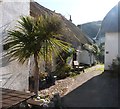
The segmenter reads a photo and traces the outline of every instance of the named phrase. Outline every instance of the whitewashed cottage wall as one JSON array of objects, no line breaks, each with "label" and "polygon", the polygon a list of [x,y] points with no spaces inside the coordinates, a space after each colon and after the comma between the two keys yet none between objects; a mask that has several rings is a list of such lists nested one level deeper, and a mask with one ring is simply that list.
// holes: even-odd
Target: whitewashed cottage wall
[{"label": "whitewashed cottage wall", "polygon": [[[29,15],[30,15],[30,5],[29,0],[2,0],[4,1],[0,2],[0,10],[3,10],[1,11],[0,12],[0,38],[3,38],[7,31],[8,30],[12,29],[14,28],[16,24],[16,19],[17,21],[20,17],[21,16],[26,15],[24,16]],[[0,68],[0,77],[2,77],[2,87],[19,90],[22,91],[28,90],[28,83],[29,69],[27,64],[21,65],[23,64],[21,64],[16,61],[14,61],[10,63],[7,62],[7,59],[4,59],[3,57],[2,62],[2,66]],[[6,51],[1,52],[3,53]]]},{"label": "whitewashed cottage wall", "polygon": [[118,33],[118,55],[120,58],[120,33]]},{"label": "whitewashed cottage wall", "polygon": [[105,42],[106,40],[105,45],[105,70],[109,70],[111,64],[112,64],[114,58],[115,60],[118,56],[118,46],[119,48],[118,44],[120,44],[118,42],[120,39],[118,41],[118,33],[116,32],[109,32],[111,33],[106,33],[105,36]]},{"label": "whitewashed cottage wall", "polygon": [[119,55],[120,57],[120,50],[119,52],[120,48],[120,36],[119,34],[120,30],[119,25],[120,21],[119,20],[120,16],[119,12],[120,6],[120,2],[117,2],[119,3],[115,5],[107,14],[103,20],[101,29],[102,29],[101,31],[105,32],[105,70],[110,70],[111,65],[114,59],[115,60]]},{"label": "whitewashed cottage wall", "polygon": [[77,53],[77,58],[78,62],[83,64],[90,65],[94,64],[95,62],[95,58],[94,54],[89,52],[89,51],[86,50],[81,48],[81,46],[80,46],[76,49],[78,50]]},{"label": "whitewashed cottage wall", "polygon": [[[0,36],[2,36],[2,29],[1,31],[2,23],[2,19],[1,21],[2,17],[2,3],[0,3],[0,11],[1,9],[0,14]],[[1,44],[2,40],[2,37],[0,37],[0,68],[2,65],[2,59],[1,61],[2,53],[2,42]],[[0,88],[2,85],[2,76],[0,76]]]}]

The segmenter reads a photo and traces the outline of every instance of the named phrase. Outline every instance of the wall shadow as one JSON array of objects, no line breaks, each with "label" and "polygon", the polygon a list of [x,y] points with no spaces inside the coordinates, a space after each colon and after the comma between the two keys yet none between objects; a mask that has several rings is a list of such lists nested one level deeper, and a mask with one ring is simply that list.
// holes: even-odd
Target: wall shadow
[{"label": "wall shadow", "polygon": [[60,99],[62,99],[62,103],[63,107],[118,107],[118,80],[117,76],[116,78],[111,78],[110,73],[108,72],[104,72],[104,73],[91,79],[85,83],[69,93],[63,97]]}]

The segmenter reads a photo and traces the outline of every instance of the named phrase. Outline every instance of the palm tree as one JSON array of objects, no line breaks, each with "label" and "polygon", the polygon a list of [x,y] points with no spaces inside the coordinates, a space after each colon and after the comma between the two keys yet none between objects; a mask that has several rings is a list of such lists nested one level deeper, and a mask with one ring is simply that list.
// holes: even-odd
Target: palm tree
[{"label": "palm tree", "polygon": [[8,31],[8,36],[5,40],[5,45],[9,46],[9,47],[5,56],[8,56],[10,61],[17,60],[22,63],[30,59],[31,55],[32,56],[34,57],[35,69],[34,76],[35,80],[34,91],[36,95],[37,96],[38,96],[39,84],[39,67],[38,62],[40,57],[43,56],[46,62],[47,62],[48,59],[52,60],[53,53],[58,56],[61,50],[68,51],[70,44],[61,40],[60,39],[62,28],[62,23],[60,19],[56,16],[52,15],[52,16],[43,15],[45,16],[39,16],[38,18],[26,17],[22,17],[20,21],[18,21],[18,25],[15,30],[12,30]]}]

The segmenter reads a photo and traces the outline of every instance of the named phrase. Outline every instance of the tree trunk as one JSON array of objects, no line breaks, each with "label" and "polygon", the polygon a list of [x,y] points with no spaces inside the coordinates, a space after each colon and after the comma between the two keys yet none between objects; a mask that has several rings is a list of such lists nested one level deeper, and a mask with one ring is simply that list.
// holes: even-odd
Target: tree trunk
[{"label": "tree trunk", "polygon": [[34,86],[34,93],[36,94],[36,98],[38,96],[39,86],[39,69],[38,65],[37,54],[34,54],[34,58],[35,66],[34,79],[34,83],[35,81]]}]

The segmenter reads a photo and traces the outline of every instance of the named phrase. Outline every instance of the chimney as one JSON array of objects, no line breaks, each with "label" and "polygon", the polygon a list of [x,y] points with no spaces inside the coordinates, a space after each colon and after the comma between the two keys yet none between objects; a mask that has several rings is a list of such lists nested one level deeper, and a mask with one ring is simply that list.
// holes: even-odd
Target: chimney
[{"label": "chimney", "polygon": [[69,21],[71,21],[72,23],[71,14],[70,17]]}]

